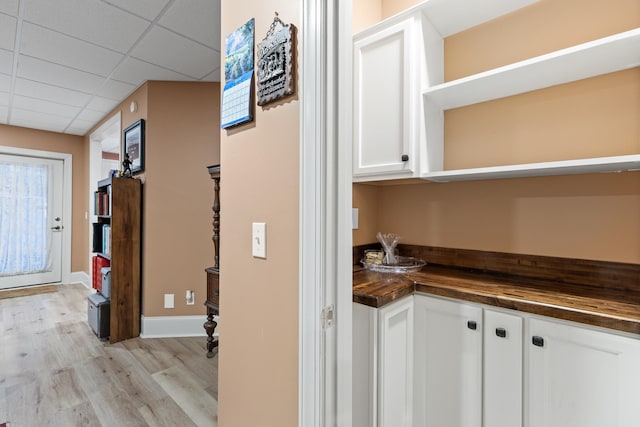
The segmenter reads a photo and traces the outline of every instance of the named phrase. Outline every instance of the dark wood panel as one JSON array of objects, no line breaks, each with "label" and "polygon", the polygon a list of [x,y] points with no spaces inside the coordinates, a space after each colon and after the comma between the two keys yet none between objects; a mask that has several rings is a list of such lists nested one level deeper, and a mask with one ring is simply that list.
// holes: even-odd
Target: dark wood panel
[{"label": "dark wood panel", "polygon": [[[419,272],[402,275],[392,275],[369,272],[354,264],[353,283],[353,301],[373,307],[380,307],[405,295],[417,292],[447,297],[500,307],[639,334],[640,330],[640,271],[638,265],[511,254],[401,245],[399,250],[402,255],[413,256],[427,260],[428,264]],[[361,256],[360,249],[354,249],[354,259]]]},{"label": "dark wood panel", "polygon": [[141,181],[133,178],[112,178],[112,207],[111,224],[112,242],[111,265],[111,289],[110,342],[113,343],[139,336],[140,332],[141,262]]}]

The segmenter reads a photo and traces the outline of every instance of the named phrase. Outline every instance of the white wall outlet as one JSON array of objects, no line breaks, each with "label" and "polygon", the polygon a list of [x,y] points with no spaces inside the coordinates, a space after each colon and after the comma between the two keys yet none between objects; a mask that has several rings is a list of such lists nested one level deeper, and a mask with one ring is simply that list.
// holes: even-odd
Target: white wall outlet
[{"label": "white wall outlet", "polygon": [[253,222],[252,225],[252,253],[253,257],[259,258],[266,259],[266,223],[262,222]]},{"label": "white wall outlet", "polygon": [[357,208],[352,208],[352,228],[353,230],[357,230],[359,225],[359,209]]},{"label": "white wall outlet", "polygon": [[164,308],[169,309],[175,308],[174,307],[174,294],[164,294]]},{"label": "white wall outlet", "polygon": [[191,290],[187,290],[186,293],[186,304],[189,305],[193,305],[195,302],[195,292]]}]

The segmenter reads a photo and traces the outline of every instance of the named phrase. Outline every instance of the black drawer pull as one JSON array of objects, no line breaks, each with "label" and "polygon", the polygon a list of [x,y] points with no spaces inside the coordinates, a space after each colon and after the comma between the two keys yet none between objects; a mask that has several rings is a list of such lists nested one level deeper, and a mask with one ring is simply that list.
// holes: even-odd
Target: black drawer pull
[{"label": "black drawer pull", "polygon": [[402,161],[405,162],[409,160],[409,156],[405,154],[403,154],[401,158]]},{"label": "black drawer pull", "polygon": [[467,322],[467,327],[472,330],[476,330],[477,329],[477,325],[476,321],[473,321],[471,320]]},{"label": "black drawer pull", "polygon": [[496,328],[495,332],[498,337],[505,338],[507,334],[507,331],[503,328]]},{"label": "black drawer pull", "polygon": [[544,345],[544,338],[539,336],[533,336],[532,339],[532,344],[539,347],[543,347]]}]

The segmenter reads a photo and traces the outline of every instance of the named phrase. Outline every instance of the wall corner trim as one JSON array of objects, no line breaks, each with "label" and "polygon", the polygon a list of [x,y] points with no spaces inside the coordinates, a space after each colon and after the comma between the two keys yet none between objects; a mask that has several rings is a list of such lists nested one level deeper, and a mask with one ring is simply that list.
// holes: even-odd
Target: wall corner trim
[{"label": "wall corner trim", "polygon": [[70,284],[79,283],[83,284],[86,288],[91,289],[90,278],[89,274],[87,272],[81,271],[77,271],[79,272],[71,272],[69,278],[69,282]]}]

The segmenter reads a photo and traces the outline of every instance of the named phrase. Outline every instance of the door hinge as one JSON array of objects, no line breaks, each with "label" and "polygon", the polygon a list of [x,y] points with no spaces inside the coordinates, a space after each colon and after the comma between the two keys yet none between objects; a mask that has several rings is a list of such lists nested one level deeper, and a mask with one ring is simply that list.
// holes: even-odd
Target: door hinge
[{"label": "door hinge", "polygon": [[333,304],[330,305],[325,307],[324,307],[321,313],[322,328],[324,329],[328,329],[330,327],[334,325],[335,319],[335,309]]}]

